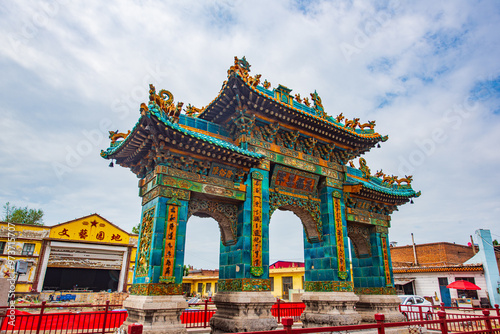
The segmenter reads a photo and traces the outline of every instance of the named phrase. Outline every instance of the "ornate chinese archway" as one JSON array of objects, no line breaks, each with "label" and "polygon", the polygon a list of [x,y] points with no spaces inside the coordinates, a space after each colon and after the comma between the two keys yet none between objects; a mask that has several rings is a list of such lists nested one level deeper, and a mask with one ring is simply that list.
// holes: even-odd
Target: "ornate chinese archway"
[{"label": "ornate chinese archway", "polygon": [[[293,211],[301,220],[305,231],[305,292],[303,299],[307,306],[302,318],[304,326],[312,326],[357,323],[375,309],[380,309],[377,299],[389,308],[395,305],[393,282],[387,242],[390,215],[397,207],[420,195],[410,187],[411,178],[388,177],[380,171],[374,177],[363,158],[359,158],[359,169],[351,161],[388,138],[374,131],[375,122],[360,123],[358,117],[347,121],[341,113],[336,118],[326,115],[318,93],[311,93],[311,99],[291,94],[291,89],[281,85],[271,90],[267,80],[261,83],[261,75],[249,76],[250,66],[246,59],[236,59],[219,94],[207,107],[199,109],[189,104],[183,114],[182,103],[175,104],[172,93],[150,86],[149,103],[140,105],[140,118],[128,135],[110,132],[111,146],[100,154],[103,158],[112,159],[138,176],[143,208],[141,228],[132,294],[128,304],[130,321],[149,321],[148,314],[155,314],[150,323],[151,328],[169,323],[173,331],[183,331],[174,319],[184,306],[181,294],[187,219],[192,215],[211,216],[218,222],[221,232],[219,292],[214,299],[219,310],[211,322],[213,332],[231,332],[275,329],[276,323],[269,310],[275,299],[270,294],[268,233],[270,216],[277,209]],[[351,272],[348,253],[348,235],[354,243],[353,272]],[[165,302],[177,305],[168,311],[156,307]]]}]

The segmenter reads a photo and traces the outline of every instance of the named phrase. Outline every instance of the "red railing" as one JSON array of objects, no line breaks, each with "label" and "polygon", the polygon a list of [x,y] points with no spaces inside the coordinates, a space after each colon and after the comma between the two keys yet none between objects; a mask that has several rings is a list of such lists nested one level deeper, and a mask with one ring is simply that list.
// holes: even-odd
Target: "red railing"
[{"label": "red railing", "polygon": [[[210,320],[216,312],[216,309],[213,302],[204,301],[203,303],[189,304],[189,308],[182,312],[181,319],[182,324],[184,324],[186,328],[206,328],[210,326]],[[278,299],[276,303],[272,306],[271,313],[279,323],[283,317],[290,317],[297,321],[299,320],[301,315],[305,308],[305,303],[296,303],[284,302]]]},{"label": "red railing", "polygon": [[[8,334],[14,333],[19,334],[39,334],[41,330],[45,334],[68,334],[83,333],[87,334],[110,333],[122,325],[128,314],[125,310],[111,310],[117,307],[121,308],[121,305],[110,305],[108,301],[103,305],[71,305],[47,304],[43,301],[41,305],[19,306],[16,310],[5,307],[0,308],[5,310],[7,314],[0,316],[1,332]],[[446,313],[444,307],[436,308],[425,306],[407,306],[401,305],[400,310],[405,316],[407,321],[399,323],[382,323],[384,328],[421,326],[431,330],[439,330],[445,334],[449,332],[478,334],[489,333],[500,333],[500,311],[497,304],[495,309],[475,309],[476,314],[466,313],[457,313],[462,310],[453,307],[454,312]],[[181,316],[181,322],[188,328],[207,328],[211,318],[215,313],[214,303],[206,301],[202,303],[190,304],[190,309],[186,309]],[[278,300],[271,310],[272,315],[280,322],[284,321],[288,324],[298,320],[305,308],[304,303],[289,303]],[[377,324],[321,328],[321,332],[377,328],[380,334],[381,324],[379,320]],[[81,309],[90,308],[97,309],[96,311],[72,312],[46,312],[52,308],[65,309]],[[295,334],[317,332],[317,329],[307,329],[293,330]],[[39,313],[29,313],[18,309],[40,309]],[[279,334],[284,331],[273,331],[272,334]],[[290,334],[285,326],[285,332]],[[497,315],[490,317],[490,313]],[[437,313],[436,309],[441,309]]]},{"label": "red railing", "polygon": [[[205,328],[209,327],[209,323],[212,316],[216,313],[216,309],[214,307],[214,303],[206,300],[202,303],[189,304],[190,308],[183,311],[180,318],[182,324],[184,324],[186,328]],[[196,309],[196,307],[200,307],[200,306],[204,308],[200,309]]]},{"label": "red railing", "polygon": [[[17,305],[16,309],[5,307],[1,307],[6,311],[5,315],[0,316],[1,329],[2,333],[34,333],[39,334],[41,330],[45,334],[56,333],[60,334],[75,333],[84,333],[88,334],[95,333],[113,333],[117,328],[121,326],[127,317],[127,313],[124,309],[115,311],[110,309],[112,307],[121,307],[121,305],[110,305],[108,300],[105,305],[67,305],[47,304],[43,301],[41,305],[30,305],[25,306]],[[72,312],[46,312],[51,308],[73,308],[100,308],[104,311]],[[19,310],[20,308],[25,309],[40,309],[38,314]]]},{"label": "red railing", "polygon": [[301,302],[284,302],[277,298],[277,302],[273,306],[271,310],[272,315],[277,319],[278,323],[281,323],[281,318],[288,317],[292,318],[296,321],[300,320],[300,317],[303,312],[305,308],[305,304]]},{"label": "red railing", "polygon": [[[484,320],[485,312],[489,314],[496,314],[496,318],[491,318],[491,321],[493,328],[500,328],[500,323],[498,319],[500,316],[500,310],[498,305],[495,305],[495,309],[486,309],[454,308],[450,307],[446,308],[442,305],[436,309],[431,306],[401,305],[399,307],[400,312],[404,315],[407,321],[438,320],[438,312],[435,310],[440,310],[445,315],[447,320],[449,320],[448,327],[449,331],[454,332],[482,332],[485,327]],[[438,324],[434,323],[430,323],[425,326],[431,330],[439,330],[440,328]],[[446,309],[452,312],[445,312]]]},{"label": "red railing", "polygon": [[447,315],[445,311],[437,311],[437,319],[433,320],[396,322],[392,323],[386,323],[384,314],[375,314],[375,319],[376,323],[372,324],[326,327],[304,328],[293,329],[292,327],[294,322],[292,318],[282,318],[283,330],[236,333],[239,334],[303,334],[307,333],[357,331],[369,329],[376,329],[379,334],[385,334],[385,329],[396,328],[401,328],[406,331],[413,332],[417,329],[423,327],[427,327],[430,325],[435,325],[434,328],[444,334],[448,334],[452,332],[474,334],[500,334],[500,327],[495,327],[494,324],[500,322],[500,316],[489,316],[489,310],[484,310],[482,316],[476,317],[471,317],[471,321],[480,322],[481,326],[469,329],[457,331],[453,330],[453,323],[464,322],[464,319],[457,320],[455,319],[447,319]]},{"label": "red railing", "polygon": [[[0,316],[0,329],[8,334],[15,332],[24,334],[28,332],[37,334],[41,331],[49,334],[58,330],[58,334],[77,333],[110,333],[122,325],[127,317],[127,311],[111,311],[111,307],[123,307],[119,305],[110,305],[108,301],[105,305],[77,304],[47,304],[43,301],[41,305],[29,305],[25,306],[17,305],[15,310],[3,307],[6,311],[6,316]],[[213,302],[205,301],[201,303],[189,304],[189,308],[183,311],[180,318],[182,324],[187,328],[209,328],[212,316],[217,312]],[[304,303],[292,303],[284,302],[278,299],[271,309],[271,313],[279,321],[284,317],[291,317],[297,322],[305,308]],[[60,309],[79,310],[76,312],[52,312],[54,308]],[[99,308],[104,311],[80,311],[86,308]],[[35,313],[38,308],[39,312]],[[29,312],[21,310],[29,310]]]}]

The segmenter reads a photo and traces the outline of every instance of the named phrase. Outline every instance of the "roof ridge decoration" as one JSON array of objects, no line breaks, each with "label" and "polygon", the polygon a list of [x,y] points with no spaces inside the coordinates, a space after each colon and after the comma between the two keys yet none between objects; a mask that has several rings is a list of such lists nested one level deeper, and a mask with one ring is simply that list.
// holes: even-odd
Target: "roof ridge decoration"
[{"label": "roof ridge decoration", "polygon": [[[203,133],[190,130],[183,127],[178,124],[179,117],[183,104],[182,102],[178,102],[176,107],[174,103],[173,95],[170,91],[162,89],[157,95],[155,86],[150,83],[149,98],[149,102],[147,106],[144,102],[140,106],[141,116],[145,116],[149,118],[152,114],[158,118],[164,125],[190,136],[217,146],[257,159],[263,158],[262,154],[253,152],[235,145],[231,143]],[[126,141],[130,133],[134,131],[141,123],[140,118],[132,130],[126,134],[109,131],[111,140],[110,147],[105,150],[101,150],[100,156],[109,160],[109,156],[117,152]],[[116,136],[117,135],[125,140],[116,141],[117,137],[112,137],[111,132]],[[192,107],[193,109],[200,110],[199,108]],[[115,142],[113,142],[113,138],[115,138]]]},{"label": "roof ridge decoration", "polygon": [[[288,95],[288,99],[284,101],[280,98],[284,95],[278,93],[284,88],[290,92],[293,90],[281,85],[280,85],[272,91],[269,90],[271,83],[266,79],[261,85],[261,73],[254,76],[249,75],[251,65],[247,61],[245,56],[240,59],[235,55],[233,64],[228,70],[228,79],[233,75],[237,75],[252,89],[259,94],[264,94],[268,97],[286,106],[302,113],[306,112],[312,117],[318,118],[337,127],[342,128],[358,136],[363,136],[375,137],[380,136],[382,142],[388,141],[388,136],[382,136],[374,131],[376,121],[369,121],[366,123],[360,123],[360,118],[355,118],[349,120],[341,113],[335,118],[326,113],[320,97],[316,90],[310,94],[313,104],[312,108],[308,98],[301,99],[300,94]],[[196,115],[200,115],[217,100],[217,96],[206,108],[202,108],[201,112]],[[223,84],[220,92],[222,92],[228,83],[227,79]],[[341,122],[345,119],[345,123]]]},{"label": "roof ridge decoration", "polygon": [[109,138],[111,141],[111,147],[119,145],[122,141],[118,141],[116,140],[121,139],[125,140],[131,132],[129,129],[127,133],[119,133],[119,130],[115,130],[117,131],[108,131],[109,133]]},{"label": "roof ridge decoration", "polygon": [[349,167],[348,172],[355,172],[350,174],[360,181],[366,181],[362,183],[366,186],[370,183],[377,187],[369,187],[372,188],[377,188],[382,187],[392,191],[404,191],[406,195],[412,195],[409,197],[418,197],[421,195],[421,191],[416,191],[411,187],[411,183],[413,180],[413,176],[411,175],[400,178],[394,175],[388,176],[382,170],[378,171],[372,177],[370,168],[369,168],[365,159],[361,157],[358,159],[359,164],[359,168],[356,168],[353,161],[349,161]]},{"label": "roof ridge decoration", "polygon": [[147,107],[143,102],[141,105],[141,110],[146,109],[144,110],[149,110],[149,105],[155,105],[169,117],[178,118],[182,110],[183,102],[178,102],[175,107],[173,94],[169,91],[164,89],[160,90],[158,94],[156,93],[156,89],[153,84],[149,84],[150,89],[149,92],[149,103]]}]

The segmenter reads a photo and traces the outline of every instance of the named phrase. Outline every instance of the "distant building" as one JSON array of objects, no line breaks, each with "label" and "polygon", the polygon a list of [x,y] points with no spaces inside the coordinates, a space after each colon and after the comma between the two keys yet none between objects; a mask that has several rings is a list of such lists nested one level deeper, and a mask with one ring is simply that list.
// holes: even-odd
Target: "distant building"
[{"label": "distant building", "polygon": [[54,290],[121,291],[127,291],[127,286],[132,282],[137,240],[137,235],[128,233],[97,214],[87,216],[53,226],[43,226],[0,222],[0,275],[5,278],[11,278],[13,274],[8,261],[26,261],[28,266],[27,273],[19,275],[16,287],[16,292],[40,292],[44,290]]},{"label": "distant building", "polygon": [[198,296],[203,298],[207,298],[212,296],[218,292],[218,288],[219,270],[194,269],[190,269],[188,275],[183,277],[183,293],[187,296]]},{"label": "distant building", "polygon": [[[295,301],[299,301],[304,288],[304,262],[298,262],[278,261],[269,266],[269,270],[271,282],[271,291],[274,297],[286,300]],[[218,291],[219,270],[190,269],[188,276],[184,276],[183,281],[183,286],[184,294],[191,296],[198,296],[205,298],[212,296]]]},{"label": "distant building", "polygon": [[269,269],[269,273],[271,281],[271,291],[274,297],[295,302],[300,302],[300,297],[304,290],[304,276],[305,270],[303,262],[298,262],[278,261],[270,265]]},{"label": "distant building", "polygon": [[[444,242],[415,245],[415,249],[411,246],[399,246],[390,248],[393,268],[395,286],[399,294],[414,294],[427,297],[436,303],[443,302],[448,306],[456,303],[480,305],[482,298],[483,304],[488,297],[486,282],[483,265],[479,263],[464,264],[479,250],[475,247]],[[445,286],[457,280],[467,280],[479,286],[482,290],[463,290],[449,289]],[[500,262],[500,255],[497,255],[497,261]]]}]

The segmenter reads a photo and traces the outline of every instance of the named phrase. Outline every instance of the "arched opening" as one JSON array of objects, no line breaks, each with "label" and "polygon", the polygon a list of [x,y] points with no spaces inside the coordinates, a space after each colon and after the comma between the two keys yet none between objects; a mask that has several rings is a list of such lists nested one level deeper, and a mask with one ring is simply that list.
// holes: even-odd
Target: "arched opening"
[{"label": "arched opening", "polygon": [[218,279],[220,242],[221,235],[217,221],[211,217],[205,217],[203,218],[192,215],[188,220],[186,226],[185,246],[184,255],[184,265],[185,271],[183,281],[183,293],[187,296],[200,298],[211,298],[217,291],[217,283]]},{"label": "arched opening", "polygon": [[373,267],[371,239],[373,227],[362,224],[358,224],[354,222],[348,221],[347,224],[348,237],[350,241],[351,270],[354,287],[361,288],[371,287],[376,284],[375,280],[366,277],[366,272],[369,271],[373,272],[371,268]]},{"label": "arched opening", "polygon": [[[238,210],[237,204],[224,201],[224,202],[212,197],[198,195],[192,197],[188,204],[184,256],[185,271],[187,266],[193,266],[188,275],[184,275],[183,282],[183,290],[186,295],[210,299],[218,290],[219,271],[221,258],[221,245],[228,246],[236,244],[236,230]],[[198,300],[192,300],[193,303]]]},{"label": "arched opening", "polygon": [[276,210],[271,217],[269,228],[269,250],[270,268],[271,292],[274,297],[291,301],[299,298],[304,289],[304,241],[305,237],[304,226],[300,218],[294,212],[287,210]]},{"label": "arched opening", "polygon": [[352,246],[352,250],[357,258],[364,258],[371,257],[371,249],[370,238],[371,228],[358,224],[348,222],[347,227],[348,232],[348,236],[351,242]]}]

